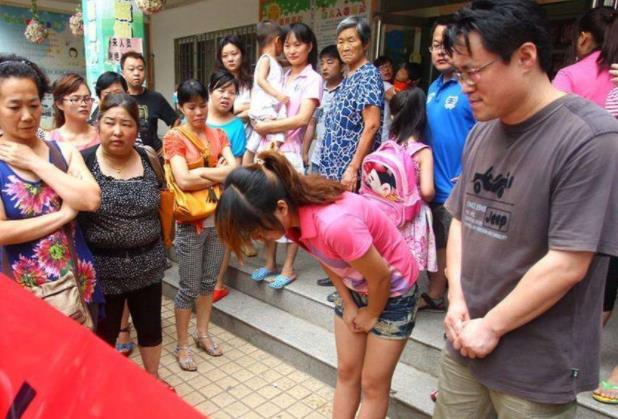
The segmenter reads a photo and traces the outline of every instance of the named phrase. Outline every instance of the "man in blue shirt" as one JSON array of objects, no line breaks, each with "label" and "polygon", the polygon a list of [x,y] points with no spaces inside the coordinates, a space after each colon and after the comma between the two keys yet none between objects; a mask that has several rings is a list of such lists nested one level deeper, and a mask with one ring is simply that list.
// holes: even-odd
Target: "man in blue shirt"
[{"label": "man in blue shirt", "polygon": [[429,86],[427,99],[428,139],[433,151],[434,163],[434,179],[436,194],[432,204],[433,226],[436,239],[438,271],[431,274],[429,291],[422,294],[420,310],[445,311],[444,298],[447,282],[444,272],[446,261],[446,244],[451,217],[443,205],[449,196],[462,170],[461,161],[466,137],[475,122],[468,100],[455,76],[450,58],[443,48],[442,39],[446,25],[446,21],[439,21],[434,25],[430,50],[433,65],[441,75]]}]

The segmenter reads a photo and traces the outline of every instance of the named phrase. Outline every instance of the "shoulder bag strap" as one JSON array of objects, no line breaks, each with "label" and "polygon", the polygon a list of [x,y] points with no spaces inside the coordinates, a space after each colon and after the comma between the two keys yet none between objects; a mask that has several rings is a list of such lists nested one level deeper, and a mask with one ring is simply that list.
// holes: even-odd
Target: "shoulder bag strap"
[{"label": "shoulder bag strap", "polygon": [[145,146],[135,148],[139,154],[145,156],[148,160],[150,166],[155,173],[157,179],[160,186],[165,186],[165,180],[163,170],[157,154],[155,150],[151,146],[143,145]]},{"label": "shoulder bag strap", "polygon": [[198,150],[202,155],[204,159],[206,165],[208,165],[208,160],[210,156],[210,152],[209,147],[202,142],[193,132],[182,126],[178,126],[180,127],[173,128],[177,130],[191,142]]}]

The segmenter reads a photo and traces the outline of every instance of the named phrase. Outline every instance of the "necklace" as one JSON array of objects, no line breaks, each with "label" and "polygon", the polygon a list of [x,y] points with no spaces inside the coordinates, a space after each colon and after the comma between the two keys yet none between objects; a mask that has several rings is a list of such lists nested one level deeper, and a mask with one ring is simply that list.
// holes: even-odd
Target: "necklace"
[{"label": "necklace", "polygon": [[108,159],[103,152],[102,154],[101,152],[101,156],[105,162],[106,166],[107,166],[111,169],[116,173],[116,176],[120,176],[122,172],[125,168],[124,166],[120,167],[116,167],[110,163]]}]

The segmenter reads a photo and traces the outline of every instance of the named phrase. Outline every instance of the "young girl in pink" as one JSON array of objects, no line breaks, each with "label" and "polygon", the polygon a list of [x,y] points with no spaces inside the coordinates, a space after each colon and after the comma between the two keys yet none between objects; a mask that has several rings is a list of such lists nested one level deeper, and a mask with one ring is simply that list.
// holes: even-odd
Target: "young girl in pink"
[{"label": "young girl in pink", "polygon": [[432,226],[432,214],[428,203],[432,202],[434,196],[433,159],[431,148],[421,140],[426,128],[426,113],[425,109],[426,97],[423,91],[417,86],[394,95],[390,103],[393,120],[391,125],[390,138],[407,148],[415,163],[417,185],[422,201],[419,213],[413,220],[403,225],[400,230],[417,262],[419,269],[433,272],[437,272],[437,266],[435,238]]},{"label": "young girl in pink", "polygon": [[401,353],[413,329],[417,303],[417,286],[418,268],[400,232],[387,216],[364,197],[347,192],[341,183],[313,175],[307,176],[299,174],[288,160],[279,153],[268,151],[258,154],[263,163],[235,169],[227,178],[224,192],[219,202],[216,214],[216,225],[219,237],[241,258],[241,247],[253,239],[273,240],[284,234],[317,259],[334,284],[340,296],[335,308],[335,332],[338,360],[338,370],[333,411],[333,417],[354,417],[361,403],[359,417],[386,417],[391,379]]}]

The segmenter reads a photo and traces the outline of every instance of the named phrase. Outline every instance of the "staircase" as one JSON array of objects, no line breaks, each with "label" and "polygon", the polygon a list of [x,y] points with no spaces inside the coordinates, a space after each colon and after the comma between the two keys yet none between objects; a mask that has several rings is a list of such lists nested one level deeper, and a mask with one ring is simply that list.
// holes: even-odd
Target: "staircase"
[{"label": "staircase", "polygon": [[[214,323],[312,376],[333,386],[336,382],[336,353],[333,326],[333,304],[326,301],[327,296],[335,288],[317,286],[316,280],[326,276],[315,260],[301,249],[296,260],[298,279],[283,290],[272,290],[264,283],[256,283],[250,279],[250,274],[263,260],[259,257],[246,259],[243,267],[233,258],[225,280],[230,288],[229,296],[215,304],[212,317]],[[430,399],[431,392],[436,389],[440,352],[444,345],[442,319],[444,314],[422,312],[417,315],[415,329],[405,348],[393,378],[389,411],[389,418],[428,418],[432,415],[434,403]],[[593,400],[588,392],[578,398],[577,417],[583,419],[618,418],[618,407],[602,405]],[[610,332],[604,343],[603,361],[604,367],[601,375],[605,377],[618,360],[618,321],[615,317],[608,325],[606,333]],[[178,281],[177,266],[166,272],[164,283],[164,294],[172,299],[176,292]],[[283,260],[284,254],[280,253],[277,260]],[[427,281],[422,277],[421,286]]]}]

